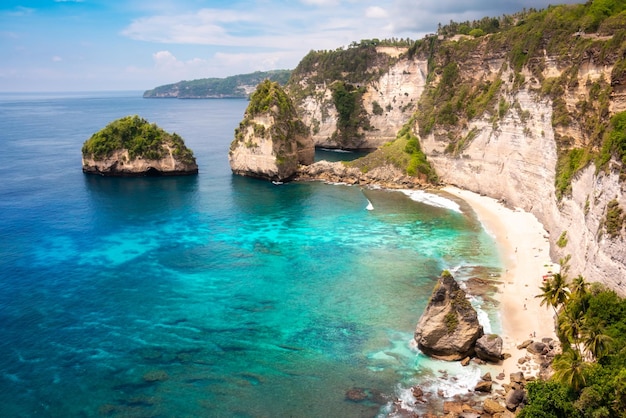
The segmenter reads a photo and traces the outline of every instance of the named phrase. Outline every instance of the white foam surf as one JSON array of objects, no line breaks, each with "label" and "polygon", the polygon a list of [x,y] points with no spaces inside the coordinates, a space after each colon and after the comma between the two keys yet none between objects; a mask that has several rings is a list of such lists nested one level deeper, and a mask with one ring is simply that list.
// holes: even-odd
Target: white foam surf
[{"label": "white foam surf", "polygon": [[432,206],[446,209],[454,211],[458,213],[462,213],[460,205],[452,200],[436,194],[426,192],[422,190],[401,190],[402,192],[413,200],[422,203]]}]

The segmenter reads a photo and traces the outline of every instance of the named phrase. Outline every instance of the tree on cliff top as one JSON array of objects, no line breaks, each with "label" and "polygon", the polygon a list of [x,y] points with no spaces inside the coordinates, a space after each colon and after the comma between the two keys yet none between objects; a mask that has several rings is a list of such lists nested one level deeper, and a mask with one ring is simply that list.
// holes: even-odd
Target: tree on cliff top
[{"label": "tree on cliff top", "polygon": [[261,115],[272,115],[274,119],[270,134],[273,139],[278,140],[286,140],[294,134],[303,135],[308,135],[308,129],[299,118],[295,107],[292,101],[280,85],[267,79],[258,85],[256,91],[250,96],[250,101],[246,110],[244,119],[236,130],[235,134],[236,140],[241,140],[245,129],[254,117]]}]

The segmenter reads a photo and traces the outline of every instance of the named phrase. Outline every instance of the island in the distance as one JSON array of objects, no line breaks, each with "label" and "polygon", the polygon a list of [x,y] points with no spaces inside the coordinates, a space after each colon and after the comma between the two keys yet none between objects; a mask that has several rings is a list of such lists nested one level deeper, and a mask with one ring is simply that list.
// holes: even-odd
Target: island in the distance
[{"label": "island in the distance", "polygon": [[208,78],[192,80],[184,80],[173,84],[163,85],[150,90],[144,91],[143,98],[167,98],[190,99],[233,98],[248,98],[255,89],[258,84],[267,79],[278,83],[284,86],[288,81],[291,74],[291,70],[272,70],[268,71],[257,71],[253,73],[236,75],[223,78]]},{"label": "island in the distance", "polygon": [[183,139],[176,133],[172,134],[138,116],[134,115],[121,118],[110,123],[106,127],[95,133],[82,145],[82,169],[84,173],[106,176],[130,177],[147,176],[169,176],[198,174],[198,168],[193,152],[185,146]]}]

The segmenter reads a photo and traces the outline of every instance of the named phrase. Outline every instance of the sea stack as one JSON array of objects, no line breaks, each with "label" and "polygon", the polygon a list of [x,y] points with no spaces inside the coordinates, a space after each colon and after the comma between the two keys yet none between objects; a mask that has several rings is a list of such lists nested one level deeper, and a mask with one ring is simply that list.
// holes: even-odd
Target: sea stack
[{"label": "sea stack", "polygon": [[229,161],[233,174],[255,177],[275,181],[282,181],[287,180],[295,174],[300,164],[308,165],[314,162],[315,149],[313,141],[308,129],[298,116],[295,108],[291,100],[278,83],[265,80],[257,86],[256,90],[252,95],[243,120],[235,131],[235,138],[230,145]]},{"label": "sea stack", "polygon": [[192,151],[186,147],[182,138],[175,133],[171,134],[138,116],[126,116],[113,122],[91,136],[84,144],[82,148],[82,168],[84,173],[106,176],[128,177],[189,175],[198,173],[198,167]]},{"label": "sea stack", "polygon": [[447,271],[443,271],[434,289],[427,306],[418,323],[414,336],[420,350],[425,354],[432,357],[445,360],[459,360],[474,354],[475,343],[483,334],[483,328],[478,321],[477,313],[452,275]]}]

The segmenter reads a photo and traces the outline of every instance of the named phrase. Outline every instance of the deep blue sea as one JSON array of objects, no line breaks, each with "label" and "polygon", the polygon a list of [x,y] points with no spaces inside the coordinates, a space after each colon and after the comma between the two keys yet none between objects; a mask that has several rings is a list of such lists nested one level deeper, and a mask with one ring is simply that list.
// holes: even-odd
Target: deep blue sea
[{"label": "deep blue sea", "polygon": [[[404,193],[312,182],[280,185],[231,175],[227,157],[230,143],[247,105],[246,100],[197,100],[143,99],[140,92],[0,95],[0,417],[138,416],[145,417],[367,417],[387,415],[395,398],[407,399],[410,386],[437,380],[437,370],[446,367],[458,373],[457,390],[468,392],[459,382],[474,380],[481,371],[428,360],[410,345],[414,329],[441,270],[452,269],[459,278],[498,271],[500,264],[495,244],[465,204],[432,206],[412,199]],[[81,172],[81,146],[91,135],[115,119],[135,113],[182,137],[197,157],[199,176],[171,178],[107,178],[86,175]],[[497,319],[486,306],[482,318],[497,328]],[[349,154],[320,152],[318,158],[351,158]]]}]

